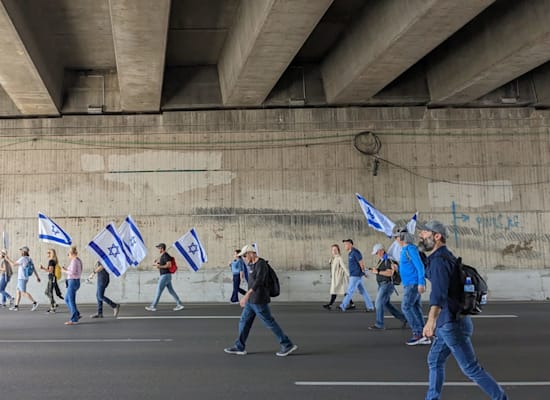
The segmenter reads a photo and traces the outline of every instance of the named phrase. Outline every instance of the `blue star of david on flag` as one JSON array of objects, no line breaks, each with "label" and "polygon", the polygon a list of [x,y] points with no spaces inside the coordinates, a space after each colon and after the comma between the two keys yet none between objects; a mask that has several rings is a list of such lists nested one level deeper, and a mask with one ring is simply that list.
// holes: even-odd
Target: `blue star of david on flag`
[{"label": "blue star of david on flag", "polygon": [[147,251],[143,238],[136,224],[130,215],[128,215],[120,226],[118,232],[124,243],[126,251],[128,252],[132,259],[132,266],[135,267],[146,257]]},{"label": "blue star of david on flag", "polygon": [[111,247],[108,248],[110,256],[117,257],[120,252],[119,251],[119,247],[117,246],[113,243]]}]

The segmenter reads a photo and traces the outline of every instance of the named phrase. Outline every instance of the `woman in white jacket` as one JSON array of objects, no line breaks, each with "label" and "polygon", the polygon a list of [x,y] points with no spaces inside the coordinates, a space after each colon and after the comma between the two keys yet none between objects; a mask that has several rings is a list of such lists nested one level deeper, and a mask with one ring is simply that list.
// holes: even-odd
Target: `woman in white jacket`
[{"label": "woman in white jacket", "polygon": [[[340,247],[336,244],[331,245],[331,251],[332,255],[330,260],[331,272],[330,300],[329,303],[323,305],[323,308],[330,310],[338,295],[345,295],[349,282],[349,271],[344,262],[341,256]],[[348,308],[355,308],[353,301],[351,301]]]}]

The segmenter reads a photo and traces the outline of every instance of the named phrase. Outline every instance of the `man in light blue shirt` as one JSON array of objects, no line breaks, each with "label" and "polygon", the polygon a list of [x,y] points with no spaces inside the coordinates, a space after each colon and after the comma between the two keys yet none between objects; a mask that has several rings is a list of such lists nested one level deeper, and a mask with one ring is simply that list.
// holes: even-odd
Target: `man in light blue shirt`
[{"label": "man in light blue shirt", "polygon": [[424,265],[417,248],[414,244],[414,236],[403,227],[394,235],[397,241],[402,248],[399,265],[399,271],[402,279],[402,283],[404,292],[401,307],[406,319],[412,331],[412,337],[405,343],[411,346],[421,344],[431,344],[431,339],[422,336],[424,321],[421,302],[421,296],[425,291],[425,280]]}]

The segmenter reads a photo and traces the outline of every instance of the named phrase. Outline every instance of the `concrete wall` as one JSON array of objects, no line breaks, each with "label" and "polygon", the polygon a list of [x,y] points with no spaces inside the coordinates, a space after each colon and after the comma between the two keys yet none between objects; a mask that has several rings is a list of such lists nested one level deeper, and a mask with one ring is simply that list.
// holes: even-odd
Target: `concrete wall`
[{"label": "concrete wall", "polygon": [[[80,249],[86,271],[91,271],[94,260],[84,247],[104,225],[113,220],[118,225],[128,213],[136,219],[151,253],[137,269],[112,282],[111,296],[126,302],[149,302],[156,286],[156,275],[149,266],[156,255],[155,242],[171,243],[194,225],[208,253],[208,264],[196,274],[186,270],[183,259],[174,285],[185,301],[227,301],[232,287],[228,266],[233,250],[248,242],[258,242],[260,254],[280,270],[283,286],[282,301],[326,300],[329,286],[328,261],[330,245],[351,236],[369,264],[375,263],[369,252],[375,242],[390,243],[385,236],[368,228],[353,193],[359,192],[398,224],[403,224],[418,210],[421,220],[437,218],[450,226],[449,247],[488,276],[492,299],[545,299],[550,297],[549,208],[550,112],[530,109],[427,109],[420,108],[338,108],[172,112],[159,115],[123,116],[71,116],[53,119],[0,120],[0,229],[10,234],[10,254],[16,257],[19,246],[28,245],[36,263],[44,263],[47,244],[37,241],[37,211],[45,212],[69,232]],[[372,158],[357,151],[352,144],[355,133],[367,130],[375,131],[382,143],[378,176],[372,175]],[[93,286],[83,285],[79,301],[94,301]],[[31,283],[29,290],[42,300],[43,284]],[[369,279],[369,291],[374,296],[377,285]],[[7,288],[14,290],[13,280]],[[56,248],[64,256],[64,248]]]}]

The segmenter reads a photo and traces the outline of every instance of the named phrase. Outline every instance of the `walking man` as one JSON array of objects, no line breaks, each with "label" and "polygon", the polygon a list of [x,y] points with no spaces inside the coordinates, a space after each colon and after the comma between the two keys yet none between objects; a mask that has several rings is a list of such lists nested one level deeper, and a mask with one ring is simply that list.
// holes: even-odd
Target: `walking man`
[{"label": "walking man", "polygon": [[393,280],[393,276],[396,272],[397,268],[396,264],[389,258],[382,244],[375,244],[372,251],[372,255],[376,255],[379,259],[377,266],[371,270],[376,276],[378,287],[378,291],[375,303],[376,313],[376,323],[368,328],[371,330],[384,330],[384,308],[386,308],[394,317],[402,322],[402,327],[404,328],[407,322],[403,313],[390,303],[390,299],[395,290]]},{"label": "walking man", "polygon": [[349,285],[347,289],[346,294],[340,306],[341,311],[345,312],[350,302],[355,291],[358,290],[364,300],[367,312],[371,312],[374,311],[374,305],[367,291],[363,285],[362,280],[363,276],[367,273],[361,252],[357,249],[353,247],[353,239],[345,239],[343,241],[345,249],[349,252],[348,257],[348,264],[350,276],[349,279]]},{"label": "walking man", "polygon": [[421,303],[421,296],[425,291],[425,281],[424,266],[417,248],[414,244],[414,236],[404,228],[397,231],[395,235],[397,241],[402,248],[399,265],[399,271],[402,279],[403,291],[403,297],[401,307],[403,313],[412,331],[412,336],[405,344],[412,346],[420,344],[431,344],[431,339],[422,336],[422,332],[424,325],[424,318]]},{"label": "walking man", "polygon": [[[16,291],[16,297],[15,304],[9,309],[13,311],[18,311],[18,307],[21,300],[21,295],[26,297],[33,303],[31,311],[35,311],[38,307],[38,303],[34,299],[31,294],[27,292],[27,284],[30,276],[26,276],[25,271],[28,264],[32,262],[32,261],[29,255],[29,248],[26,246],[22,246],[24,247],[20,248],[21,256],[16,262],[11,259],[6,255],[5,258],[10,263],[12,267],[18,266],[18,281]],[[38,282],[41,281],[35,267],[32,274],[34,274]]]},{"label": "walking man", "polygon": [[160,255],[160,259],[155,262],[155,266],[159,271],[159,279],[155,297],[150,306],[145,307],[146,310],[153,312],[157,311],[156,307],[165,288],[167,289],[176,302],[176,307],[172,310],[177,311],[184,309],[184,308],[179,297],[172,286],[172,273],[169,271],[173,261],[173,257],[166,252],[166,245],[163,243],[159,243],[156,247],[159,251]]},{"label": "walking man", "polygon": [[257,315],[267,328],[270,329],[279,342],[281,347],[276,355],[282,357],[287,356],[299,348],[294,344],[283,331],[273,317],[269,306],[270,300],[268,285],[268,267],[265,260],[258,257],[255,248],[251,245],[245,245],[238,255],[243,257],[249,268],[249,284],[247,293],[240,299],[240,304],[243,309],[239,323],[239,335],[233,346],[224,349],[225,353],[239,355],[246,355],[246,342],[251,328]]},{"label": "walking man", "polygon": [[489,373],[482,368],[477,359],[471,340],[473,325],[470,316],[459,316],[459,300],[449,296],[451,286],[461,284],[458,271],[455,267],[455,258],[446,246],[447,231],[444,225],[438,221],[432,220],[422,227],[420,235],[421,243],[425,250],[431,253],[428,258],[427,276],[431,283],[430,308],[427,322],[423,330],[425,336],[431,338],[436,336],[428,356],[429,378],[429,385],[425,400],[440,400],[441,393],[445,378],[445,366],[448,356],[452,354],[464,374],[475,383],[493,400],[507,400],[507,396],[502,388]]},{"label": "walking man", "polygon": [[113,308],[113,315],[115,318],[118,316],[120,308],[120,304],[115,303],[109,298],[105,294],[106,289],[110,282],[109,274],[102,264],[98,261],[94,270],[88,279],[92,279],[93,277],[97,275],[97,289],[96,293],[97,307],[97,312],[90,317],[93,318],[103,318],[103,304],[104,302]]}]

